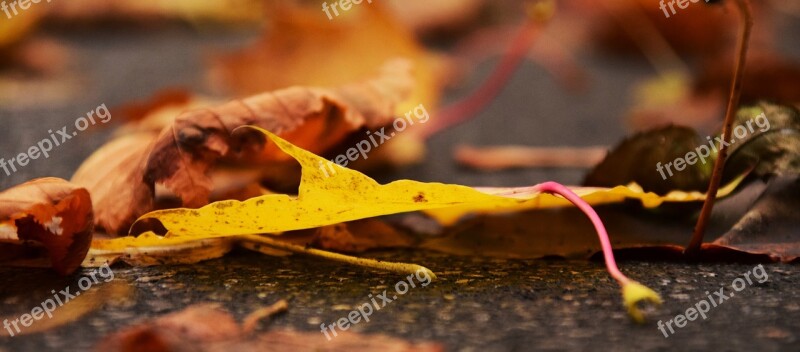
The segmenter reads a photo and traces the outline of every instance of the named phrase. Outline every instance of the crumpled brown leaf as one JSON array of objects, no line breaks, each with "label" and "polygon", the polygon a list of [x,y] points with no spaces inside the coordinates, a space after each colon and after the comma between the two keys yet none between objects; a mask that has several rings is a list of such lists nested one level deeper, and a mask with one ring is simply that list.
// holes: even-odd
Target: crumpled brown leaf
[{"label": "crumpled brown leaf", "polygon": [[[124,351],[141,350],[154,352],[181,351],[266,351],[270,350],[313,351],[389,351],[393,352],[410,351],[444,351],[441,345],[430,343],[413,343],[383,335],[363,335],[346,331],[340,332],[337,337],[329,341],[320,332],[300,332],[288,330],[278,330],[254,334],[248,328],[250,319],[245,319],[245,326],[241,327],[231,315],[214,304],[197,304],[182,311],[166,315],[108,336],[96,346],[95,351]],[[267,315],[271,315],[286,309],[286,301],[280,301],[272,307],[267,308]],[[252,316],[265,316],[257,310]]]},{"label": "crumpled brown leaf", "polygon": [[307,230],[293,231],[282,235],[279,239],[292,243],[305,245],[310,244],[317,248],[339,252],[350,253],[358,253],[377,248],[409,248],[415,243],[414,237],[379,219],[364,219]]},{"label": "crumpled brown leaf", "polygon": [[107,231],[126,230],[138,214],[144,213],[153,209],[154,205],[153,193],[154,189],[152,185],[143,183],[146,162],[156,136],[154,133],[138,133],[122,136],[109,142],[87,159],[74,174],[71,181],[88,189],[92,195],[96,226]]},{"label": "crumpled brown leaf", "polygon": [[[795,263],[800,261],[800,233],[796,225],[800,183],[795,176],[771,181],[766,185],[759,183],[751,184],[739,193],[718,202],[710,225],[708,242],[703,244],[699,260],[711,262],[776,262]],[[581,212],[574,208],[534,210],[522,213],[475,217],[445,229],[442,235],[424,240],[420,248],[465,256],[483,256],[501,258],[525,258],[560,257],[572,259],[602,259],[599,245],[591,232],[592,224],[587,220],[575,221]],[[641,209],[638,205],[626,204],[608,205],[595,207],[605,224],[614,244],[614,251],[618,259],[685,261],[684,248],[696,223],[695,215],[702,204],[696,203],[662,207],[655,211]]]},{"label": "crumpled brown leaf", "polygon": [[[274,146],[263,147],[263,137],[242,133],[232,136],[231,132],[239,126],[256,125],[278,134],[297,145],[319,154],[329,151],[363,128],[373,129],[388,124],[394,118],[398,104],[406,100],[412,88],[411,64],[398,58],[385,64],[376,78],[332,89],[303,87],[293,87],[257,95],[216,106],[184,111],[157,135],[152,133],[160,122],[143,129],[124,127],[129,131],[142,131],[136,135],[122,136],[97,150],[80,168],[72,180],[90,191],[96,207],[103,209],[97,213],[97,224],[108,233],[126,233],[135,218],[155,208],[154,197],[157,185],[163,185],[168,192],[178,197],[184,206],[195,207],[207,204],[215,188],[212,168],[220,163],[260,173],[240,173],[241,177],[255,182],[262,175],[279,184],[297,182],[299,167]],[[152,107],[144,110],[157,115],[159,109]],[[168,107],[177,112],[181,104]],[[196,106],[193,100],[188,106]]]},{"label": "crumpled brown leaf", "polygon": [[410,77],[410,65],[405,60],[397,60],[385,65],[379,78],[334,89],[294,87],[258,95],[210,108],[186,112],[177,117],[173,125],[161,133],[148,160],[145,178],[148,182],[162,183],[181,198],[185,206],[200,206],[207,203],[212,181],[206,174],[213,163],[226,156],[229,161],[257,163],[289,161],[289,157],[279,151],[277,147],[253,148],[253,134],[242,134],[243,138],[232,138],[230,133],[238,127],[249,125],[259,126],[282,136],[296,145],[316,153],[323,153],[362,127],[375,128],[387,124],[394,116],[397,104],[406,99],[412,85]]},{"label": "crumpled brown leaf", "polygon": [[70,274],[78,268],[88,251],[92,239],[93,219],[92,205],[89,192],[85,189],[58,178],[40,178],[14,187],[0,193],[0,264],[28,266],[49,266],[62,275]]},{"label": "crumpled brown leaf", "polygon": [[797,228],[797,220],[800,216],[800,181],[793,177],[783,177],[770,182],[766,191],[729,231],[711,244],[751,253],[769,255],[771,259],[787,262],[800,262],[800,232]]}]

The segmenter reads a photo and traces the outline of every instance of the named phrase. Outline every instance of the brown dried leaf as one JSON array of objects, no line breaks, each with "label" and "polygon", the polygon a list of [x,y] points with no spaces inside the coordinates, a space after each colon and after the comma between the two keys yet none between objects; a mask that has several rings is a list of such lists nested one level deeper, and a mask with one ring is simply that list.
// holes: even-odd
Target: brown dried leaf
[{"label": "brown dried leaf", "polygon": [[96,347],[95,351],[132,351],[136,350],[157,352],[158,351],[196,351],[211,343],[240,338],[242,334],[242,329],[231,315],[214,304],[198,304],[179,312],[166,315],[149,322],[124,329],[103,339]]},{"label": "brown dried leaf", "polygon": [[92,239],[93,219],[91,200],[88,191],[64,180],[55,178],[40,178],[17,186],[0,193],[0,263],[12,265],[35,266],[49,266],[62,275],[70,274],[78,268],[87,253]]},{"label": "brown dried leaf", "polygon": [[[306,351],[410,351],[443,351],[441,345],[426,343],[413,343],[383,335],[364,335],[341,331],[337,337],[329,341],[319,332],[300,332],[281,330],[255,335],[250,334],[251,330],[241,327],[229,313],[221,309],[215,304],[197,304],[182,311],[166,315],[145,323],[128,328],[106,337],[95,347],[96,351],[129,351],[140,350],[157,352],[178,351],[254,351],[277,350]],[[258,319],[282,312],[286,309],[286,302],[282,300],[270,307],[259,309],[245,319],[245,326],[253,329]]]},{"label": "brown dried leaf", "polygon": [[416,243],[413,237],[378,219],[364,219],[362,220],[354,221],[306,230],[294,231],[281,235],[279,240],[302,245],[310,244],[317,248],[339,252],[358,253],[373,249],[400,248],[408,248]]},{"label": "brown dried leaf", "polygon": [[139,215],[153,209],[153,186],[144,182],[144,169],[154,141],[157,135],[153,133],[139,133],[120,137],[111,141],[99,149],[84,162],[72,177],[71,182],[86,188],[92,195],[92,201],[95,212],[95,221],[97,227],[110,233],[126,231]]},{"label": "brown dried leaf", "polygon": [[218,344],[211,344],[206,351],[263,351],[268,350],[285,351],[306,351],[310,352],[321,351],[344,351],[348,352],[371,351],[394,352],[439,352],[444,351],[444,347],[436,343],[422,343],[410,342],[386,335],[374,334],[366,335],[357,333],[345,332],[340,333],[337,337],[329,341],[319,332],[301,332],[289,330],[278,330],[264,333],[253,338],[247,340]]},{"label": "brown dried leaf", "polygon": [[[29,335],[44,332],[74,323],[88,314],[101,308],[107,305],[124,305],[132,303],[134,287],[123,281],[112,281],[95,287],[90,290],[84,291],[79,295],[69,300],[69,304],[62,305],[56,310],[52,312],[52,316],[47,319],[37,320],[35,324],[20,331],[15,333],[16,336],[23,335]],[[0,317],[0,321],[8,320],[12,320],[20,316],[14,313],[12,316]],[[10,336],[8,330],[4,329],[0,331],[0,337],[5,336]]]},{"label": "brown dried leaf", "polygon": [[274,146],[261,147],[264,137],[254,134],[243,134],[234,139],[229,133],[240,126],[253,125],[261,127],[282,136],[296,145],[319,154],[329,150],[361,127],[374,128],[387,124],[394,116],[397,104],[405,100],[411,89],[410,65],[405,60],[396,60],[385,65],[380,76],[375,79],[334,89],[294,87],[254,96],[208,109],[190,111],[178,116],[172,126],[162,131],[148,160],[145,178],[148,184],[161,183],[181,198],[185,206],[201,206],[206,204],[213,185],[207,173],[215,163],[223,159],[227,162],[251,167],[264,163],[273,166],[292,161],[289,157],[282,153]]},{"label": "brown dried leaf", "polygon": [[[123,110],[130,120],[137,121],[123,127],[124,134],[99,149],[76,172],[72,180],[90,191],[95,204],[97,225],[109,234],[124,234],[137,217],[155,208],[164,201],[176,196],[184,206],[201,206],[207,204],[210,196],[221,197],[233,195],[237,198],[251,196],[258,190],[257,181],[265,176],[272,185],[290,187],[295,186],[299,168],[273,145],[263,148],[263,137],[243,134],[232,137],[229,132],[243,125],[256,125],[277,133],[296,144],[320,154],[328,151],[362,128],[374,128],[387,124],[394,117],[397,104],[405,100],[413,85],[409,63],[403,60],[395,60],[386,64],[377,78],[332,89],[294,87],[266,93],[208,108],[199,108],[210,100],[199,98],[190,98],[174,92],[157,95],[152,101],[129,106]],[[147,115],[137,120],[136,114]],[[215,169],[218,163],[226,166]]]}]

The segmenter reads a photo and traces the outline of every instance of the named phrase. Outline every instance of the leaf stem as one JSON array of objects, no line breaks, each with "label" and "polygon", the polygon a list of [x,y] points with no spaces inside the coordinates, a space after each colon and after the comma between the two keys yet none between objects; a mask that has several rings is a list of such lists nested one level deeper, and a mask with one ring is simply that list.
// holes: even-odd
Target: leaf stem
[{"label": "leaf stem", "polygon": [[532,187],[540,192],[557,193],[571,202],[587,215],[595,227],[600,242],[608,272],[621,286],[623,294],[623,302],[627,309],[630,316],[637,322],[644,322],[644,317],[638,307],[638,303],[647,302],[657,304],[663,303],[660,296],[653,290],[635,281],[628,278],[621,272],[617,266],[608,234],[599,216],[591,206],[577,195],[566,187],[555,182],[546,182]]},{"label": "leaf stem", "polygon": [[613,253],[613,251],[608,234],[599,216],[591,206],[577,195],[566,187],[556,182],[544,182],[533,187],[534,189],[542,192],[558,194],[570,201],[582,211],[590,219],[596,230],[600,242],[606,265],[609,274],[621,284],[625,284],[631,281],[618,269]]},{"label": "leaf stem", "polygon": [[425,272],[432,280],[436,280],[436,275],[429,269],[423,266],[414,264],[404,263],[389,262],[372,259],[355,257],[341,254],[302,246],[276,240],[266,236],[256,235],[241,235],[237,237],[247,241],[255,242],[273,248],[295,253],[309,255],[358,266],[403,274],[411,274],[419,272]]},{"label": "leaf stem", "polygon": [[548,22],[552,13],[538,9],[556,5],[545,1],[531,5],[529,17],[523,25],[499,63],[486,80],[478,89],[466,97],[437,111],[437,118],[426,128],[420,132],[420,136],[424,139],[445,129],[461,123],[479,112],[495,99],[506,85],[525,58],[537,38],[543,25]]},{"label": "leaf stem", "polygon": [[[730,140],[732,132],[734,120],[741,96],[742,80],[753,22],[749,0],[736,0],[743,23],[739,37],[736,63],[722,132],[724,141]],[[720,142],[718,157],[715,163],[705,200],[691,239],[685,250],[685,254],[690,257],[698,257],[707,226],[716,198],[721,181],[728,150],[727,144]]]}]

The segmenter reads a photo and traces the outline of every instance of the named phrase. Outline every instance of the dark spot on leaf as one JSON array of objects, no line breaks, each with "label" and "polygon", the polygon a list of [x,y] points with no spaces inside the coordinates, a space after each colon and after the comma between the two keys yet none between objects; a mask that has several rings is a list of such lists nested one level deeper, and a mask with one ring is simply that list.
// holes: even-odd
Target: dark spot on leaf
[{"label": "dark spot on leaf", "polygon": [[425,197],[424,193],[420,192],[415,196],[413,197],[413,201],[417,203],[423,202],[427,202],[427,200]]}]

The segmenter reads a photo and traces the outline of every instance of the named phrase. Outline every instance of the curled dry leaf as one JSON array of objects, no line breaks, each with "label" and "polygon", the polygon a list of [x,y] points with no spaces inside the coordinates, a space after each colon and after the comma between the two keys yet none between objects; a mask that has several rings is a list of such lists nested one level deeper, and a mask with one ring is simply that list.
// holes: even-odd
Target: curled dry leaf
[{"label": "curled dry leaf", "polygon": [[381,334],[371,334],[367,335],[346,331],[341,333],[329,342],[320,332],[302,332],[290,330],[277,330],[267,332],[250,339],[210,346],[209,351],[217,351],[222,352],[234,350],[241,351],[287,350],[302,352],[329,351],[334,352],[358,352],[373,351],[396,352],[445,352],[444,345],[432,342],[412,342]]},{"label": "curled dry leaf", "polygon": [[242,329],[231,315],[214,304],[197,304],[179,312],[166,315],[149,322],[130,327],[106,337],[96,346],[95,351],[130,351],[135,350],[158,351],[189,351],[196,350],[211,343],[241,338]]},{"label": "curled dry leaf", "polygon": [[0,264],[31,266],[49,266],[59,273],[65,275],[74,272],[80,265],[87,253],[92,239],[93,218],[91,199],[88,191],[64,180],[55,178],[43,178],[27,182],[0,193]]},{"label": "curled dry leaf", "polygon": [[396,60],[385,65],[380,76],[375,79],[334,89],[294,87],[254,96],[215,107],[187,112],[177,117],[173,125],[161,132],[149,157],[144,179],[149,183],[162,183],[181,198],[185,206],[201,206],[207,203],[212,186],[208,173],[213,164],[223,158],[246,165],[254,163],[276,163],[292,160],[274,147],[259,148],[254,144],[263,144],[264,136],[244,135],[240,138],[233,138],[230,132],[241,126],[254,125],[281,135],[294,143],[317,153],[327,151],[351,134],[363,127],[374,128],[387,124],[394,116],[397,105],[405,100],[413,85],[410,75],[410,64],[404,60]]},{"label": "curled dry leaf", "polygon": [[414,239],[409,235],[378,219],[364,219],[361,220],[321,227],[313,230],[302,230],[285,234],[279,238],[294,243],[301,244],[310,243],[318,248],[340,252],[356,253],[378,248],[402,248],[409,247],[414,244]]},{"label": "curled dry leaf", "polygon": [[[397,111],[401,114],[421,104],[432,111],[437,107],[442,89],[452,72],[444,57],[427,51],[415,38],[411,30],[393,17],[388,4],[374,2],[366,6],[356,6],[331,20],[321,13],[318,4],[311,6],[298,6],[283,2],[273,2],[269,10],[270,23],[261,39],[251,46],[232,53],[215,58],[209,74],[213,85],[242,95],[294,85],[334,86],[367,76],[387,60],[401,56],[414,63],[413,77],[415,82],[408,99],[398,104]],[[369,155],[369,159],[356,161],[357,169],[375,169],[386,166],[402,166],[419,162],[425,155],[425,141],[413,137],[413,131],[398,135]],[[424,5],[431,15],[436,7],[452,7],[457,2],[465,6],[462,10],[467,13],[476,11],[479,1],[449,0]],[[402,8],[406,9],[410,5],[403,1]],[[320,56],[325,58],[323,65],[319,60]]]},{"label": "curled dry leaf", "polygon": [[800,183],[796,174],[790,177],[779,177],[771,181],[766,190],[753,205],[730,230],[711,244],[755,254],[764,254],[775,260],[786,262],[800,262],[800,235],[797,230],[796,220],[800,215],[800,196]]},{"label": "curled dry leaf", "polygon": [[[157,184],[162,184],[170,193],[179,197],[185,206],[201,206],[207,204],[211,192],[220,188],[215,186],[211,168],[219,162],[251,170],[255,169],[281,182],[296,182],[298,168],[275,147],[262,148],[263,136],[252,139],[232,137],[230,133],[239,126],[256,125],[281,135],[295,143],[318,153],[329,151],[361,128],[374,128],[387,124],[395,114],[397,104],[406,99],[413,85],[410,64],[404,60],[395,60],[385,64],[377,78],[333,89],[294,87],[258,95],[208,108],[199,108],[181,113],[159,134],[153,134],[154,128],[165,122],[164,111],[155,106],[141,109],[153,118],[142,120],[152,124],[142,128],[126,127],[128,131],[140,131],[137,135],[122,136],[99,149],[79,168],[72,181],[84,186],[92,193],[96,207],[103,210],[97,214],[97,223],[108,233],[126,233],[134,219],[154,208],[154,194]],[[168,103],[163,108],[173,112],[185,106],[197,107],[197,101],[190,101],[187,105],[175,104],[174,99],[165,99]],[[259,174],[240,173],[252,182],[258,179]],[[222,190],[228,194],[234,190]]]},{"label": "curled dry leaf", "polygon": [[153,186],[143,183],[145,165],[154,141],[157,135],[153,133],[137,133],[119,137],[106,144],[87,159],[74,174],[71,181],[89,190],[92,195],[93,206],[95,210],[95,221],[98,228],[112,233],[118,229],[127,229],[138,214],[146,212],[153,209]]},{"label": "curled dry leaf", "polygon": [[[181,264],[193,264],[203,261],[222,257],[233,249],[235,241],[227,238],[202,240],[188,243],[172,244],[155,244],[140,248],[132,247],[107,249],[98,244],[103,241],[98,234],[93,242],[93,245],[82,264],[85,267],[98,267],[120,261],[136,266],[176,265]],[[243,244],[244,249],[249,247]]]},{"label": "curled dry leaf", "polygon": [[[319,166],[328,161],[263,129],[253,127],[274,142],[270,146],[278,148],[301,164],[302,179],[297,197],[284,194],[271,194],[249,199],[243,202],[232,200],[216,202],[198,209],[167,209],[148,213],[137,220],[137,224],[158,221],[170,232],[163,240],[178,243],[202,239],[262,233],[273,233],[314,228],[378,216],[425,210],[443,224],[451,224],[465,215],[474,213],[511,212],[537,208],[570,205],[566,199],[543,193],[537,187],[503,188],[474,188],[458,185],[400,180],[382,186],[362,173],[333,164],[333,173],[329,174]],[[574,188],[575,192],[594,204],[614,203],[629,199],[639,199],[646,207],[655,207],[664,202],[683,202],[700,200],[704,196],[698,192],[671,192],[664,196],[643,192],[637,185],[612,188]],[[155,243],[153,237],[122,237],[104,243],[107,248],[117,248],[129,246],[144,247]],[[138,227],[137,234],[146,232],[148,226]]]}]

